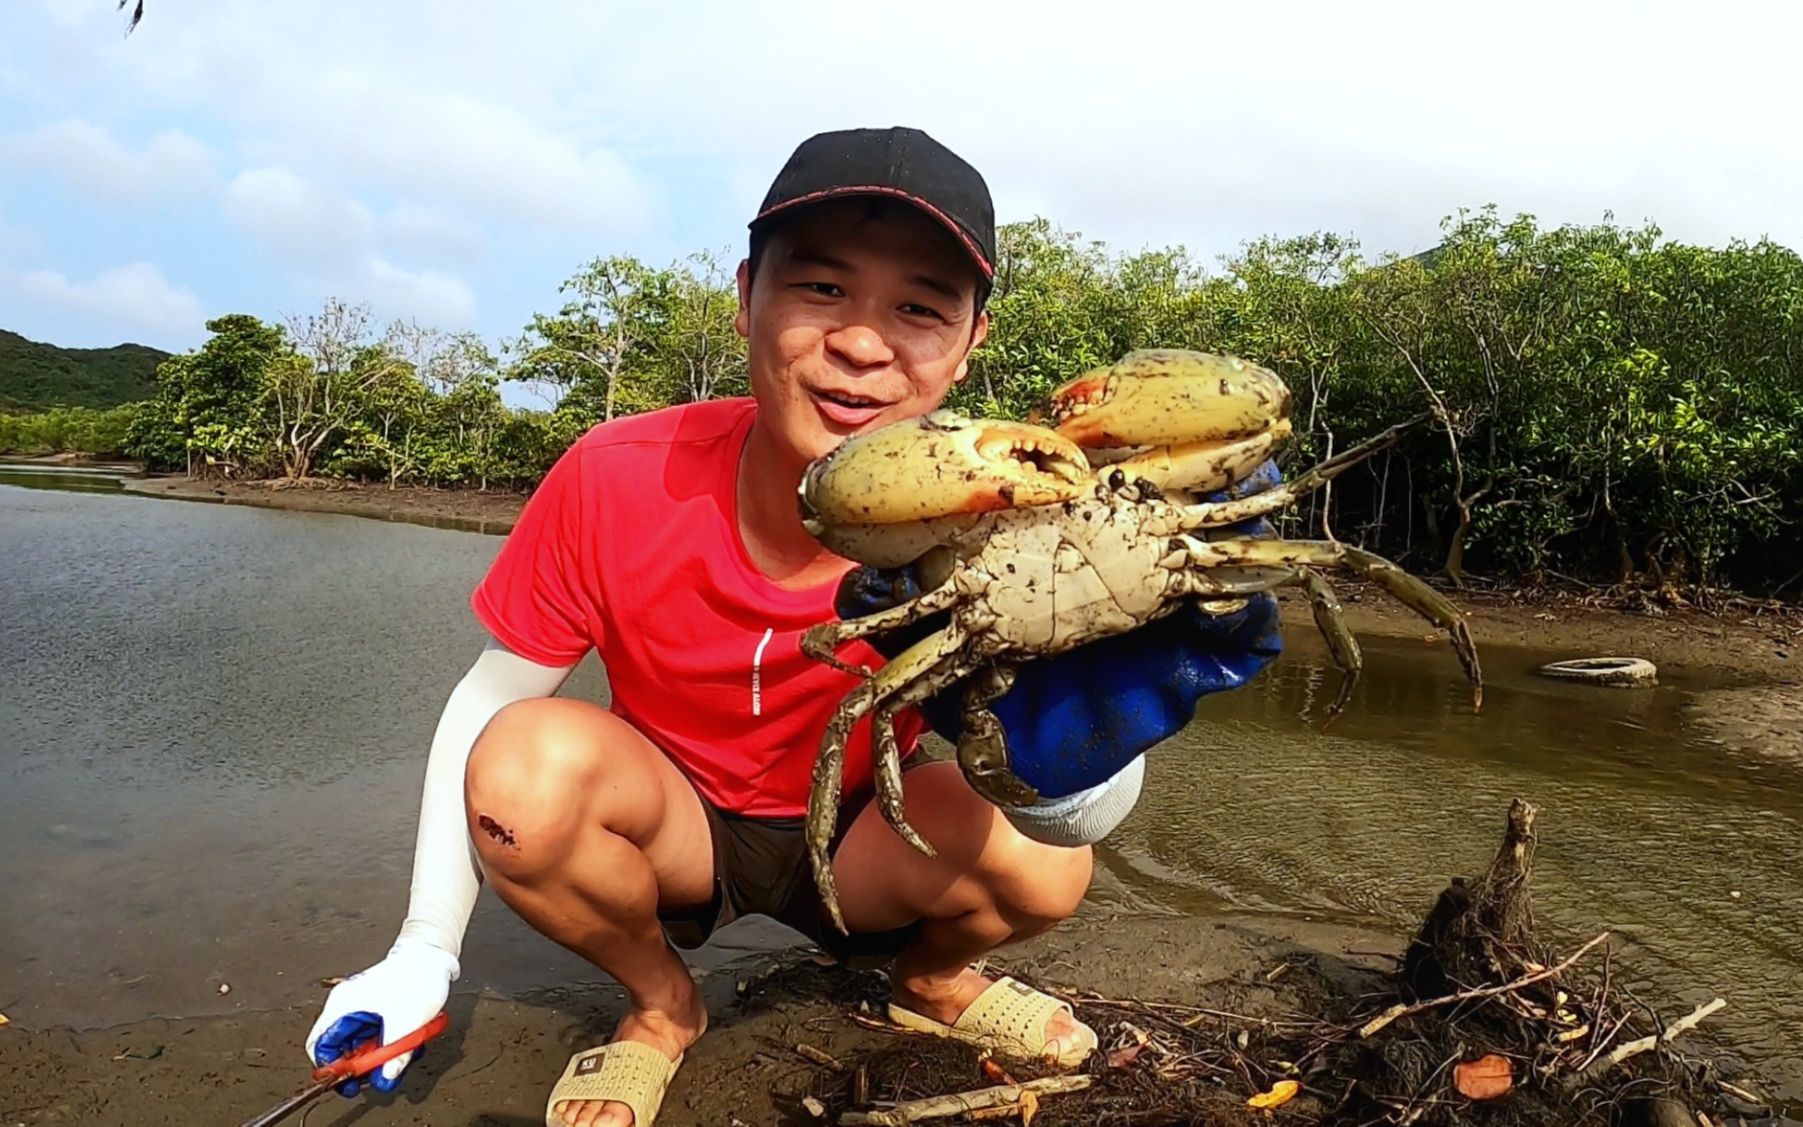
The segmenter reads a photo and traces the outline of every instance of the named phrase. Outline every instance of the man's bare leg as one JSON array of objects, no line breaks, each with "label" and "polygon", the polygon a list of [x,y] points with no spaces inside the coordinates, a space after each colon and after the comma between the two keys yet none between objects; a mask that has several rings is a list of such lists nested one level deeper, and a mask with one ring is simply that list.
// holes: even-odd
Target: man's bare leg
[{"label": "man's bare leg", "polygon": [[[666,910],[705,905],[712,898],[714,861],[706,815],[692,787],[662,753],[631,726],[595,704],[552,697],[516,703],[496,715],[475,744],[467,769],[465,795],[469,829],[487,879],[503,901],[537,930],[601,968],[628,990],[632,1007],[612,1039],[647,1042],[674,1060],[703,1034],[707,1014],[683,959],[668,945],[657,916],[661,904]],[[571,1101],[557,1109],[571,1127],[629,1127],[633,1116],[624,1104]]]},{"label": "man's bare leg", "polygon": [[[930,859],[904,842],[882,819],[873,804],[858,815],[833,859],[846,925],[855,932],[890,930],[922,919],[919,935],[895,959],[890,974],[897,1003],[947,1025],[954,1021],[993,980],[977,974],[969,964],[998,947],[1042,933],[1075,912],[1089,886],[1093,862],[1090,848],[1063,848],[1032,841],[1009,824],[996,807],[971,790],[954,763],[932,763],[913,768],[903,778],[910,823],[936,848],[937,856]],[[1075,1022],[1062,1012],[1047,1021],[1048,1050],[1056,1055],[1074,1046]]]}]

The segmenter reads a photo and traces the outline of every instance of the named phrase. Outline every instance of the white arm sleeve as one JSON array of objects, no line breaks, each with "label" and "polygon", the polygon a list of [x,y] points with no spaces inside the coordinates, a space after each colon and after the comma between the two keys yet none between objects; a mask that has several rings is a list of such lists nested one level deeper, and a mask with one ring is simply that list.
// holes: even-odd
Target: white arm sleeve
[{"label": "white arm sleeve", "polygon": [[1048,844],[1069,847],[1096,843],[1118,826],[1136,805],[1143,783],[1145,760],[1143,755],[1136,758],[1114,776],[1095,786],[1061,798],[1044,800],[1031,806],[1003,808],[1004,816],[1026,836]]},{"label": "white arm sleeve", "polygon": [[465,767],[474,742],[496,713],[515,701],[554,695],[575,667],[549,667],[528,661],[492,639],[452,692],[437,726],[426,766],[408,909],[399,937],[423,940],[457,959],[482,878],[468,835],[464,806]]}]

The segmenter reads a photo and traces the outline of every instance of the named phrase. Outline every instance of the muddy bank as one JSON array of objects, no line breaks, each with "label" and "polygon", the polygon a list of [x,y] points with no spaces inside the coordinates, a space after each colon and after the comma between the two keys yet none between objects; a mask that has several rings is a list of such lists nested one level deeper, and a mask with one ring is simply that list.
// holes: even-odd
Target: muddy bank
[{"label": "muddy bank", "polygon": [[514,526],[527,495],[503,490],[436,489],[404,485],[391,490],[382,485],[320,479],[301,486],[280,480],[248,482],[198,480],[177,476],[126,479],[125,490],[154,497],[233,504],[307,512],[334,513],[492,534],[504,534]]},{"label": "muddy bank", "polygon": [[[224,1018],[146,1021],[107,1030],[0,1031],[0,1117],[6,1124],[89,1123],[161,1125],[241,1122],[302,1087],[305,1067],[298,1047],[316,1011],[298,1008]],[[1297,995],[1287,974],[1268,981],[1279,965],[1308,966],[1347,997],[1375,987],[1405,939],[1324,923],[1242,916],[1203,921],[1166,917],[1115,917],[1093,913],[1005,954],[1004,968],[1057,988],[1215,1008],[1251,1017],[1279,1019],[1318,1006],[1320,999]],[[821,1079],[819,1066],[795,1051],[800,1043],[839,1058],[894,1045],[895,1035],[862,1028],[844,1016],[861,1001],[881,1000],[880,979],[813,965],[799,949],[736,961],[701,979],[713,1025],[678,1073],[659,1123],[719,1127],[797,1122],[782,1111]],[[318,1102],[304,1121],[312,1127],[392,1124],[542,1124],[544,1096],[571,1052],[604,1040],[624,1010],[618,989],[603,987],[581,991],[548,991],[516,999],[454,994],[451,1030],[430,1048],[400,1093],[346,1102],[333,1095]]]},{"label": "muddy bank", "polygon": [[[98,1031],[0,1029],[0,1121],[10,1124],[85,1123],[162,1125],[241,1122],[302,1087],[305,1068],[299,1047],[317,1011],[310,1006],[224,1018],[145,1021]],[[1385,968],[1390,960],[1348,951],[1400,951],[1399,938],[1337,926],[1246,917],[1205,922],[1171,917],[1116,919],[1095,912],[1007,954],[1007,965],[1049,981],[1106,993],[1197,1001],[1274,1011],[1285,1003],[1281,992],[1251,984],[1276,965],[1303,952],[1321,956],[1348,972]],[[547,992],[517,999],[453,995],[452,1025],[393,1097],[321,1100],[307,1120],[309,1127],[417,1123],[519,1125],[543,1122],[543,1100],[570,1053],[607,1038],[623,1011],[623,995],[614,987]],[[678,1075],[659,1122],[673,1125],[779,1122],[770,1092],[804,1086],[815,1067],[792,1049],[800,1041],[834,1054],[889,1039],[844,1020],[842,1011],[869,988],[865,977],[810,964],[799,950],[738,960],[700,979],[713,1023]],[[779,972],[740,998],[739,983],[763,979]]]},{"label": "muddy bank", "polygon": [[[1556,591],[1494,593],[1442,589],[1468,616],[1478,646],[1515,646],[1565,657],[1636,656],[1653,661],[1663,673],[1682,676],[1704,674],[1752,682],[1803,678],[1803,607],[1754,611],[1750,606],[1711,614],[1689,608],[1655,612],[1614,608]],[[1398,637],[1417,637],[1443,646],[1444,636],[1381,590],[1336,578],[1350,623],[1356,632]],[[1312,629],[1305,600],[1285,592],[1285,622],[1299,629]]]},{"label": "muddy bank", "polygon": [[1710,741],[1728,749],[1747,752],[1794,765],[1803,765],[1803,692],[1803,688],[1795,684],[1778,684],[1735,688],[1700,694],[1686,706],[1687,717]]},{"label": "muddy bank", "polygon": [[[1760,679],[1800,676],[1796,654],[1803,650],[1803,606],[1777,612],[1730,609],[1717,614],[1685,609],[1656,613],[1616,610],[1559,592],[1489,593],[1473,590],[1452,595],[1470,615],[1479,644],[1506,644],[1586,655],[1627,653],[1648,658],[1675,672],[1690,670],[1737,673]],[[484,491],[404,486],[391,490],[382,485],[320,480],[301,487],[280,481],[238,482],[191,480],[177,475],[127,479],[126,491],[160,497],[359,516],[505,534],[516,521],[528,495],[504,490]],[[1344,596],[1350,621],[1358,632],[1408,637],[1436,635],[1418,618],[1386,596],[1347,577],[1336,581]],[[1291,619],[1306,624],[1309,613],[1300,599],[1285,593]]]},{"label": "muddy bank", "polygon": [[[1744,603],[1712,614],[1693,609],[1625,610],[1559,591],[1493,593],[1473,590],[1450,593],[1470,618],[1478,648],[1501,645],[1542,653],[1547,661],[1596,656],[1634,656],[1653,661],[1665,679],[1708,678],[1713,686],[1688,708],[1721,746],[1778,760],[1803,763],[1803,726],[1790,721],[1803,707],[1803,607],[1776,609]],[[160,497],[357,516],[499,535],[511,530],[527,496],[505,491],[442,490],[321,481],[300,487],[283,482],[214,482],[172,477],[125,480],[126,490]],[[1381,590],[1346,577],[1336,577],[1350,623],[1356,634],[1421,639],[1425,645],[1442,645],[1444,637]],[[1307,602],[1292,591],[1282,595],[1291,635],[1312,630]]]},{"label": "muddy bank", "polygon": [[142,474],[143,464],[120,456],[78,452],[68,452],[33,454],[12,453],[0,451],[0,459],[11,464],[77,467],[90,468],[126,473]]}]

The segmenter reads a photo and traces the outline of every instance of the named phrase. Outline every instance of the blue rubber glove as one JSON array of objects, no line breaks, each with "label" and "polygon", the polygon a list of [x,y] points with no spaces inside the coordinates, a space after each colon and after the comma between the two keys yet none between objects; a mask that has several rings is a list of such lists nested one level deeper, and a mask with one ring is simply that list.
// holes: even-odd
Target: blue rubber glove
[{"label": "blue rubber glove", "polygon": [[[331,991],[306,1040],[304,1049],[315,1064],[327,1064],[344,1056],[376,1037],[383,1045],[397,1041],[427,1023],[444,1008],[451,984],[460,972],[457,958],[420,939],[398,938],[383,961],[338,983]],[[392,1092],[400,1083],[403,1072],[424,1052],[423,1047],[393,1059],[364,1077],[347,1079],[333,1089],[343,1096],[354,1097],[366,1083],[380,1093]]]},{"label": "blue rubber glove", "polygon": [[[990,706],[1006,732],[1011,770],[1049,800],[1105,783],[1145,751],[1188,725],[1201,698],[1246,684],[1282,653],[1277,599],[1267,594],[1256,596],[1238,613],[1217,617],[1202,613],[1191,600],[1173,614],[1130,632],[1094,641],[1069,652],[1020,664],[1011,690]],[[870,614],[920,594],[909,568],[881,570],[865,567],[850,572],[837,591],[836,610],[844,620]],[[921,715],[937,734],[955,744],[960,732],[959,713],[963,691],[960,685],[922,703]],[[942,614],[870,642],[889,659],[946,623]],[[1238,486],[1202,499],[1215,502],[1263,492],[1282,481],[1274,462],[1268,462]],[[1239,535],[1269,536],[1269,523],[1261,518],[1232,528]]]},{"label": "blue rubber glove", "polygon": [[[358,1011],[341,1017],[321,1035],[314,1051],[315,1064],[324,1065],[339,1059],[371,1039],[380,1040],[384,1023],[378,1015],[368,1011]],[[388,1080],[379,1069],[366,1077],[346,1079],[335,1087],[335,1091],[346,1097],[355,1097],[365,1082],[379,1092],[392,1092],[399,1083],[399,1076]],[[414,1056],[423,1055],[417,1051]]]}]

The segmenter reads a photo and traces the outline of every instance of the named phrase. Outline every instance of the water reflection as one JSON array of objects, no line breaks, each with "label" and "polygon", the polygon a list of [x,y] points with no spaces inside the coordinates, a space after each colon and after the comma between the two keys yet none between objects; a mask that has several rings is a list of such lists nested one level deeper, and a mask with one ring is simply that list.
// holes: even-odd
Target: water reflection
[{"label": "water reflection", "polygon": [[120,492],[124,487],[123,475],[116,470],[101,467],[69,466],[47,463],[17,462],[0,461],[0,484],[23,488],[83,492]]}]

